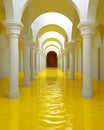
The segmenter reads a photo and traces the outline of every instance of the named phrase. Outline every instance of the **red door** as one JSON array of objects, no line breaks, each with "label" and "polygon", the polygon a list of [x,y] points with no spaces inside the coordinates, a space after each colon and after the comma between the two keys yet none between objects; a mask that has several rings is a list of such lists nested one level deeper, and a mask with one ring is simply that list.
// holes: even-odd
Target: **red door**
[{"label": "red door", "polygon": [[47,55],[47,67],[57,67],[57,55],[54,51],[50,51]]}]

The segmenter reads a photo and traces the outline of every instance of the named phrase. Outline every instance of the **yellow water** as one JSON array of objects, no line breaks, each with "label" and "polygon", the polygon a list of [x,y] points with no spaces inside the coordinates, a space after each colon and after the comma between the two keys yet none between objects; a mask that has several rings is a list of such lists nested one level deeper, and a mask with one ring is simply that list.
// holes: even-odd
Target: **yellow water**
[{"label": "yellow water", "polygon": [[73,81],[69,81],[69,74],[68,76],[64,76],[62,72],[60,70],[51,68],[50,69],[46,69],[43,71],[36,77],[35,81],[31,81],[31,85],[32,86],[23,88],[23,73],[20,73],[19,77],[19,81],[20,97],[16,99],[9,99],[7,98],[8,90],[8,79],[4,79],[0,81],[0,130],[104,130],[104,82],[98,81],[93,79],[93,86],[94,98],[90,99],[86,99],[82,98],[81,94],[82,86],[82,74],[78,73],[75,74],[77,80]]}]

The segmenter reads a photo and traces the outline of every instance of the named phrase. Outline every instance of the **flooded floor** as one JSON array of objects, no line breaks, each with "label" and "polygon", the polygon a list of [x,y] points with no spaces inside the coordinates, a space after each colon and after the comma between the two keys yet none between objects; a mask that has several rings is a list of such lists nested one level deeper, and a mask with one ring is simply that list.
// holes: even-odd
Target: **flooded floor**
[{"label": "flooded floor", "polygon": [[4,79],[0,81],[0,130],[104,130],[104,82],[98,81],[94,79],[93,80],[93,86],[94,98],[90,99],[88,99],[82,98],[81,94],[82,88],[82,74],[78,73],[75,74],[76,78],[77,79],[73,81],[69,80],[69,74],[68,76],[64,76],[62,72],[58,69],[54,68],[48,68],[43,71],[36,77],[35,81],[31,81],[31,86],[29,87],[23,87],[23,73],[21,72],[19,76],[19,81],[20,97],[16,99],[9,99],[7,98],[8,92],[8,79]]}]

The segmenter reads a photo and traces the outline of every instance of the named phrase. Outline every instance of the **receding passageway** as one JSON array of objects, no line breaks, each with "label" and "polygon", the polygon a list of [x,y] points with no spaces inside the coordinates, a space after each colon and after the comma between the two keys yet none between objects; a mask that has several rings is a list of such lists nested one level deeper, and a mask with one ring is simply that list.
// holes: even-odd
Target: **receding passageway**
[{"label": "receding passageway", "polygon": [[48,51],[47,58],[47,67],[57,67],[57,55],[54,51],[50,51],[49,53]]},{"label": "receding passageway", "polygon": [[12,100],[7,98],[8,84],[8,79],[4,79],[0,81],[1,88],[0,91],[0,130],[104,130],[104,124],[103,126],[104,116],[104,82],[93,80],[93,84],[94,98],[90,99],[86,99],[82,98],[81,94],[82,88],[82,74],[80,73],[75,73],[76,80],[74,81],[69,80],[69,69],[68,72],[68,76],[65,76],[59,69],[55,68],[50,68],[43,70],[36,78],[36,80],[32,81],[31,82],[31,87],[23,87],[23,75],[22,71],[19,75],[19,83],[20,97],[16,99],[12,99]]}]

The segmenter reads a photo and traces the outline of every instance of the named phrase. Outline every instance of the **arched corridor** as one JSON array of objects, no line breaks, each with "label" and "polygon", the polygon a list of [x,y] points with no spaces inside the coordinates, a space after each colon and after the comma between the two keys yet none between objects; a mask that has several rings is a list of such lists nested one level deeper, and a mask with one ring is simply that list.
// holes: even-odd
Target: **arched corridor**
[{"label": "arched corridor", "polygon": [[47,60],[47,67],[57,67],[57,54],[53,51],[49,51],[51,52],[48,52],[46,60]]},{"label": "arched corridor", "polygon": [[104,9],[102,5],[104,5],[104,0],[53,0],[49,1],[37,0],[0,0],[0,123],[1,121],[0,130],[36,130],[104,130],[103,124],[104,120],[103,113],[104,115],[104,101],[103,97],[104,93],[103,89],[104,83],[104,13]]}]

